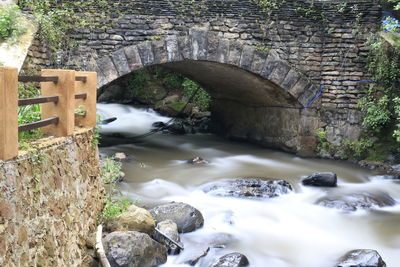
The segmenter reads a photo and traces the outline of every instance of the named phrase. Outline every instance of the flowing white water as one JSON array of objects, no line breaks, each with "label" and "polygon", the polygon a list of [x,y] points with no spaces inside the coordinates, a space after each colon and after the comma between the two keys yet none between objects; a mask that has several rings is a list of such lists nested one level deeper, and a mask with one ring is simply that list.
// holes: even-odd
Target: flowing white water
[{"label": "flowing white water", "polygon": [[118,119],[110,124],[103,125],[100,130],[100,133],[105,134],[120,133],[126,136],[132,136],[144,134],[149,132],[152,128],[152,124],[155,122],[162,122],[166,123],[170,118],[162,116],[158,114],[152,110],[146,109],[140,109],[125,105],[117,104],[103,104],[99,103],[97,106],[97,112],[100,116],[101,120],[103,120],[114,117]]},{"label": "flowing white water", "polygon": [[[245,254],[253,267],[311,267],[332,266],[341,255],[352,249],[375,249],[381,254],[388,267],[400,267],[400,205],[369,211],[360,211],[353,213],[347,213],[313,204],[318,198],[334,192],[349,191],[385,191],[400,203],[400,182],[373,178],[374,173],[349,163],[312,159],[302,159],[293,155],[274,151],[247,144],[231,143],[211,135],[174,136],[164,135],[156,135],[143,140],[139,143],[113,146],[101,149],[105,153],[123,152],[134,157],[133,161],[125,163],[123,167],[126,174],[125,182],[118,187],[122,192],[143,204],[160,201],[181,201],[192,205],[201,211],[205,220],[204,227],[194,232],[180,235],[186,248],[181,255],[170,257],[164,267],[187,266],[180,263],[186,254],[211,243],[215,244],[217,240],[225,239],[225,248],[211,248],[210,252],[195,266],[209,266],[218,257],[233,251]],[[203,185],[209,182],[231,177],[269,177],[288,180],[295,189],[294,193],[271,199],[259,200],[214,197],[204,193],[201,189]],[[312,172],[332,171],[338,174],[338,187],[333,189],[305,187],[300,184],[301,177]],[[101,109],[104,113],[109,112],[108,107],[114,112],[112,116],[130,118],[129,128],[112,123],[108,125],[108,133],[115,132],[127,133],[133,128],[136,132],[142,126],[135,125],[135,121],[142,121],[146,118],[132,118],[133,112],[126,114],[127,109],[121,108],[116,112],[115,106],[103,105]],[[186,164],[184,161],[195,156],[200,156],[212,162],[209,166],[198,167]]]}]

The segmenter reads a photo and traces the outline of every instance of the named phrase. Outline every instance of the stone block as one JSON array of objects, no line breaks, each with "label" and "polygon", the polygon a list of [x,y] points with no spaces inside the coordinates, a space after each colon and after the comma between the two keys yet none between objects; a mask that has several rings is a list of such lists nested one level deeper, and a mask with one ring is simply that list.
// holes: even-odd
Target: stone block
[{"label": "stone block", "polygon": [[153,41],[151,42],[153,47],[154,59],[154,64],[160,64],[167,63],[168,61],[168,59],[166,47],[165,40],[156,40],[158,41]]},{"label": "stone block", "polygon": [[255,50],[254,53],[254,54],[251,67],[250,66],[250,71],[256,74],[260,74],[262,70],[264,67],[266,60],[268,56],[269,55],[262,51]]},{"label": "stone block", "polygon": [[188,37],[184,36],[185,37],[178,37],[178,44],[180,55],[180,56],[183,60],[187,59],[191,59],[192,52],[191,45],[191,41]]},{"label": "stone block", "polygon": [[175,36],[170,36],[166,38],[166,43],[167,57],[167,61],[170,62],[179,61],[182,59],[179,51],[178,38]]},{"label": "stone block", "polygon": [[97,61],[97,65],[103,74],[105,79],[108,83],[111,82],[119,77],[118,72],[112,60],[109,56],[106,56],[98,60]]},{"label": "stone block", "polygon": [[148,41],[146,42],[141,43],[136,47],[138,47],[139,55],[140,55],[143,66],[147,66],[155,64],[154,63],[154,55],[152,45],[152,43]]},{"label": "stone block", "polygon": [[220,39],[218,46],[217,53],[217,60],[215,61],[222,63],[228,63],[230,47],[230,43],[229,40],[225,39]]},{"label": "stone block", "polygon": [[215,61],[218,62],[218,54],[219,40],[221,39],[218,34],[217,32],[208,32],[208,49],[207,60],[211,61]]},{"label": "stone block", "polygon": [[282,61],[278,61],[275,67],[268,77],[269,80],[280,86],[283,81],[291,68],[290,67],[288,64]]},{"label": "stone block", "polygon": [[192,48],[192,52],[191,57],[194,60],[205,60],[207,59],[208,47],[208,42],[207,31],[199,29],[195,29],[193,28],[189,30],[189,37],[191,41]]},{"label": "stone block", "polygon": [[118,72],[119,76],[122,76],[131,72],[131,70],[128,63],[123,49],[120,49],[113,53],[111,57]]},{"label": "stone block", "polygon": [[241,54],[243,48],[241,43],[238,42],[233,40],[230,40],[229,43],[229,47],[228,64],[239,66],[240,62]]},{"label": "stone block", "polygon": [[252,65],[254,54],[255,49],[253,46],[245,45],[244,44],[239,64],[241,68],[248,70],[250,70]]},{"label": "stone block", "polygon": [[309,85],[308,81],[303,78],[300,78],[293,87],[289,89],[290,94],[296,98],[297,99],[304,91]]},{"label": "stone block", "polygon": [[289,92],[291,88],[295,85],[300,78],[300,76],[294,69],[290,69],[286,76],[280,84],[281,88],[282,88],[286,91]]},{"label": "stone block", "polygon": [[132,72],[133,71],[143,67],[142,61],[140,56],[138,48],[135,46],[129,46],[124,48],[124,52],[128,62],[129,66]]}]

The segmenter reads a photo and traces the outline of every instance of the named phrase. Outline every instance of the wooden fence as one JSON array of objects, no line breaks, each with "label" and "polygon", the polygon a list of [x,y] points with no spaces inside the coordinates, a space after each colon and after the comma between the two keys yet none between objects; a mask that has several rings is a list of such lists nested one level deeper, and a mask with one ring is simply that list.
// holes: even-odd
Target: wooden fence
[{"label": "wooden fence", "polygon": [[[18,76],[18,69],[10,67],[0,67],[0,160],[8,160],[18,156],[18,133],[29,130],[41,128],[44,133],[50,136],[62,137],[73,134],[75,127],[94,127],[96,124],[96,92],[97,76],[96,72],[86,72],[70,70],[43,70],[40,76]],[[18,106],[32,105],[33,104],[42,104],[40,121],[22,125],[18,125]],[[18,99],[18,82],[40,82],[41,97],[26,99]],[[77,109],[82,109],[83,114],[75,114]]]}]

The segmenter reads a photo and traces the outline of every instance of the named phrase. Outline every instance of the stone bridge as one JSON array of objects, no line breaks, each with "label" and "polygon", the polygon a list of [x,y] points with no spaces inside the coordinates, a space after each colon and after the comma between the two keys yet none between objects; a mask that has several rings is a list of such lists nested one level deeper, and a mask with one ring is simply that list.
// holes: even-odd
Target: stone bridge
[{"label": "stone bridge", "polygon": [[[100,24],[77,31],[70,36],[78,41],[77,50],[65,52],[65,64],[99,72],[99,89],[138,69],[152,65],[160,65],[176,70],[201,84],[213,96],[212,117],[220,132],[229,137],[249,140],[268,146],[312,156],[316,145],[315,133],[318,128],[326,129],[328,141],[338,146],[345,140],[356,140],[362,131],[360,113],[356,108],[357,101],[362,95],[362,84],[349,80],[360,80],[366,78],[365,65],[369,49],[366,43],[370,33],[378,30],[380,22],[380,8],[376,0],[353,1],[319,0],[312,1],[300,0],[272,1],[250,0],[150,0],[110,1],[106,8],[98,6],[99,15],[103,13]],[[38,42],[31,47],[31,59],[34,64],[47,67],[52,64]]]}]

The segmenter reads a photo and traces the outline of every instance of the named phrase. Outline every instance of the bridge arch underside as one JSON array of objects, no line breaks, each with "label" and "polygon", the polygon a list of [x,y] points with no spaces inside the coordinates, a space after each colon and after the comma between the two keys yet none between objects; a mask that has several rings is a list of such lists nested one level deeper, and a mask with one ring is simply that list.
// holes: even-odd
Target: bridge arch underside
[{"label": "bridge arch underside", "polygon": [[[196,36],[206,36],[206,40],[195,39],[199,37],[182,37],[190,42],[178,40],[177,44],[188,43],[186,46],[176,45],[171,48],[168,44],[169,40],[148,42],[134,46],[122,48],[111,55],[97,60],[96,69],[99,75],[99,87],[109,84],[141,68],[154,65],[165,67],[180,73],[197,82],[214,98],[211,106],[212,116],[212,127],[213,131],[229,138],[251,141],[265,146],[292,152],[297,152],[303,155],[313,155],[316,144],[314,134],[319,125],[318,117],[313,109],[303,109],[318,95],[318,88],[307,80],[306,77],[292,68],[273,51],[264,52],[256,51],[253,47],[229,40],[221,39],[211,42],[206,33]],[[215,49],[209,49],[213,42]],[[223,45],[223,49],[218,48]]]}]

